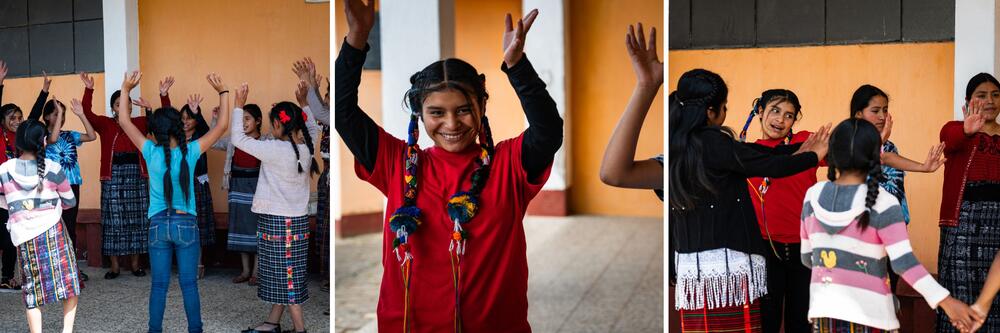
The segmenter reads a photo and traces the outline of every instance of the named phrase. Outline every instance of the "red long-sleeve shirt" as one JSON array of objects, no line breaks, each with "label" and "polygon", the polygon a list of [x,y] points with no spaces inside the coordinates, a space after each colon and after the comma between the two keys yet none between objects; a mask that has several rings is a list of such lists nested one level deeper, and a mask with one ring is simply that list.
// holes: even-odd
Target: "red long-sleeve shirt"
[{"label": "red long-sleeve shirt", "polygon": [[[97,132],[101,139],[101,159],[100,180],[111,180],[111,170],[113,154],[121,152],[134,152],[140,155],[139,167],[142,177],[148,177],[144,162],[141,155],[123,130],[113,118],[97,115],[92,110],[93,89],[86,89],[82,101],[85,116]],[[130,118],[134,125],[142,132],[146,132],[146,116]],[[122,98],[130,98],[127,96],[122,96]]]}]

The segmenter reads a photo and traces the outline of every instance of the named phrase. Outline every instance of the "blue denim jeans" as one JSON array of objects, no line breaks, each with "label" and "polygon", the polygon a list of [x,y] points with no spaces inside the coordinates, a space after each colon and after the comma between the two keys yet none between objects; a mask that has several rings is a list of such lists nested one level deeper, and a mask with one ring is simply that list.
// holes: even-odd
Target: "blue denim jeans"
[{"label": "blue denim jeans", "polygon": [[190,214],[180,214],[170,208],[158,213],[151,218],[149,233],[149,252],[152,281],[149,303],[149,332],[156,333],[162,332],[162,325],[166,302],[166,297],[170,281],[172,256],[177,255],[178,278],[183,297],[184,307],[188,323],[188,333],[203,333],[200,309],[200,299],[197,282],[197,269],[200,250],[199,232],[196,217]]}]

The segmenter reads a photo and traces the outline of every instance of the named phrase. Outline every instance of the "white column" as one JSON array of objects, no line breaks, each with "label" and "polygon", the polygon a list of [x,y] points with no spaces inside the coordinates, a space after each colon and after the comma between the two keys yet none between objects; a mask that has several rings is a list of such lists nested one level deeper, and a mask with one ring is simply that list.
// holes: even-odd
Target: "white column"
[{"label": "white column", "polygon": [[[383,126],[388,133],[406,140],[410,112],[403,106],[404,94],[410,87],[410,76],[435,61],[454,56],[454,0],[384,0],[380,4],[381,44]],[[429,147],[434,143],[426,136],[421,124],[419,144],[423,147]]]},{"label": "white column", "polygon": [[560,191],[567,189],[569,180],[567,158],[566,153],[569,149],[572,142],[570,135],[570,121],[567,117],[566,109],[567,101],[566,72],[569,67],[569,62],[566,54],[567,38],[566,3],[562,0],[522,0],[522,11],[525,15],[533,9],[539,9],[539,19],[534,22],[526,38],[525,53],[543,81],[546,83],[548,91],[557,104],[558,110],[564,121],[564,138],[562,146],[555,156],[551,174],[543,189]]},{"label": "white column", "polygon": [[1000,3],[996,0],[964,0],[955,2],[955,34],[954,107],[954,119],[959,120],[964,119],[961,109],[965,102],[965,90],[969,79],[976,74],[983,72],[995,75],[1000,67],[997,56],[1000,52],[1000,44],[997,39],[1000,34],[1000,27],[997,23],[997,17],[1000,17]]},{"label": "white column", "polygon": [[[138,13],[138,0],[103,0],[103,16],[105,84],[105,101],[109,100],[114,91],[119,90],[125,73],[129,71],[139,69],[139,46]],[[131,96],[135,98],[139,97],[141,86],[131,91]],[[110,104],[106,109],[107,114],[110,115]]]}]

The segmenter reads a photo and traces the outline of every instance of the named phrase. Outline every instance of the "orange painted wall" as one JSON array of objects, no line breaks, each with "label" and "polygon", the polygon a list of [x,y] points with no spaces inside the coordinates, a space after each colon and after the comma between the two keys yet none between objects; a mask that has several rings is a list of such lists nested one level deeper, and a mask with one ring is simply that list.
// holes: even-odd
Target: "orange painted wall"
[{"label": "orange painted wall", "polygon": [[[941,126],[952,119],[954,43],[922,43],[747,49],[670,51],[668,83],[672,92],[677,80],[683,72],[696,68],[705,68],[720,74],[730,88],[726,125],[738,131],[742,126],[752,100],[767,88],[788,88],[800,97],[804,117],[794,126],[798,130],[813,130],[828,122],[836,123],[848,117],[850,98],[856,88],[866,83],[878,86],[889,94],[889,110],[894,116],[894,128],[891,139],[906,157],[922,161],[931,145],[937,143]],[[911,242],[920,261],[932,272],[936,271],[939,230],[937,226],[943,176],[943,169],[934,174],[908,173],[905,182],[911,217],[909,228]],[[747,138],[760,138],[759,122],[754,122]],[[826,168],[817,173],[822,181],[826,176]]]},{"label": "orange painted wall", "polygon": [[[100,140],[83,144],[78,150],[81,166],[82,177],[84,181],[81,190],[80,207],[86,209],[100,209],[100,175],[99,171],[100,147]],[[23,111],[23,116],[27,117],[34,102],[37,97],[42,85],[42,78],[30,78],[8,79],[4,81],[4,88],[3,103],[16,103]],[[50,88],[50,97],[57,98],[68,106],[72,99],[81,99],[83,94],[84,86],[77,75],[53,76],[53,82]],[[95,80],[95,94],[93,105],[95,112],[102,112],[108,103],[104,99],[104,76],[102,72],[92,76]],[[78,117],[68,112],[64,129],[84,132],[84,128]]]},{"label": "orange painted wall", "polygon": [[[609,138],[631,94],[636,80],[623,42],[627,25],[642,21],[647,26],[655,25],[662,32],[663,1],[633,1],[627,7],[615,2],[596,0],[569,1],[569,28],[570,47],[567,53],[570,58],[570,69],[567,82],[570,90],[567,115],[572,126],[566,130],[571,140],[571,162],[570,208],[575,213],[610,215],[649,216],[661,217],[663,205],[651,191],[621,189],[604,185],[599,178],[600,163]],[[636,153],[636,159],[650,158],[663,152],[663,95],[662,91],[652,105],[645,122]],[[662,35],[657,37],[658,45],[664,45]]]},{"label": "orange painted wall", "polygon": [[[172,102],[181,106],[189,94],[199,93],[206,97],[204,111],[219,103],[217,96],[204,77],[211,72],[219,73],[232,90],[244,81],[250,84],[249,103],[259,104],[267,113],[272,103],[286,100],[295,101],[294,92],[298,80],[291,71],[292,62],[306,56],[312,57],[322,75],[330,77],[329,4],[307,4],[300,1],[242,0],[199,1],[195,0],[144,0],[139,2],[140,67],[144,74],[141,84],[143,98],[157,100],[159,80],[168,75],[175,75],[177,82],[171,90]],[[220,190],[225,152],[214,151],[209,154],[210,174],[216,211],[226,211],[226,193]]]}]

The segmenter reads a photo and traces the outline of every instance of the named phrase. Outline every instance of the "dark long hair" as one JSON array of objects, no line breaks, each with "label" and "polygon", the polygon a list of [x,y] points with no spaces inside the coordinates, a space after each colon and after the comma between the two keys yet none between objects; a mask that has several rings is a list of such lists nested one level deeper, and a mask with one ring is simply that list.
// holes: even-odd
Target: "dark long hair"
[{"label": "dark long hair", "polygon": [[709,125],[707,111],[713,107],[717,113],[723,111],[719,109],[728,96],[728,88],[721,76],[708,70],[694,69],[683,74],[679,80],[676,90],[669,95],[669,190],[668,199],[671,207],[677,209],[693,208],[700,196],[709,193],[715,193],[714,187],[709,182],[703,161],[704,145],[697,132],[706,129],[716,129],[725,131],[732,136],[732,131],[727,128]]},{"label": "dark long hair", "polygon": [[[255,104],[246,104],[243,108],[244,111],[252,116],[257,122],[256,129],[259,134],[261,132],[262,120],[262,112],[259,106]],[[236,130],[242,130],[241,128]]]},{"label": "dark long hair", "polygon": [[46,126],[36,120],[30,119],[21,123],[16,132],[16,146],[20,151],[25,152],[34,153],[36,158],[36,166],[39,179],[37,191],[41,193],[45,172],[45,138],[48,133]]},{"label": "dark long hair", "polygon": [[172,204],[173,193],[171,175],[171,170],[172,160],[170,143],[172,139],[176,140],[177,146],[181,151],[181,159],[179,177],[179,181],[185,200],[189,199],[190,195],[190,183],[188,180],[191,176],[188,164],[183,160],[187,155],[187,143],[186,138],[180,118],[180,113],[172,107],[163,107],[154,111],[148,120],[148,126],[150,134],[155,138],[156,146],[160,147],[164,150],[166,169],[163,179],[164,197],[170,209],[173,209]]},{"label": "dark long hair", "polygon": [[46,126],[51,125],[46,118],[50,115],[54,113],[56,109],[56,104],[57,102],[61,108],[66,111],[65,105],[61,101],[53,100],[49,100],[44,104],[43,109],[43,115],[42,120],[44,120]]},{"label": "dark long hair", "polygon": [[[306,126],[305,114],[299,106],[292,102],[284,101],[275,105],[271,110],[269,114],[269,118],[272,123],[276,121],[280,122],[283,128],[281,133],[274,133],[276,137],[291,136],[297,131],[301,131],[310,157],[314,156],[314,146],[313,141]],[[289,140],[295,153],[296,161],[298,165],[298,173],[305,172],[299,162],[300,154],[298,147],[294,140]],[[316,162],[310,163],[310,172],[314,174],[319,174],[319,169]]]},{"label": "dark long hair", "polygon": [[849,171],[866,173],[867,177],[866,183],[867,191],[865,202],[865,210],[858,218],[860,228],[864,230],[869,224],[871,210],[877,199],[879,188],[879,180],[882,176],[880,158],[880,150],[882,145],[880,133],[874,125],[863,119],[853,117],[843,121],[834,128],[829,141],[829,149],[826,159],[828,166],[828,180],[833,181],[837,179],[837,172]]},{"label": "dark long hair", "polygon": [[1000,82],[993,75],[986,73],[979,73],[971,78],[968,83],[966,88],[965,101],[969,102],[975,90],[980,84],[988,82],[992,83],[1000,89]]},{"label": "dark long hair", "polygon": [[859,87],[853,94],[850,104],[850,117],[853,118],[860,112],[867,108],[872,98],[879,96],[884,97],[888,102],[888,96],[884,91],[872,85],[866,84]]}]

